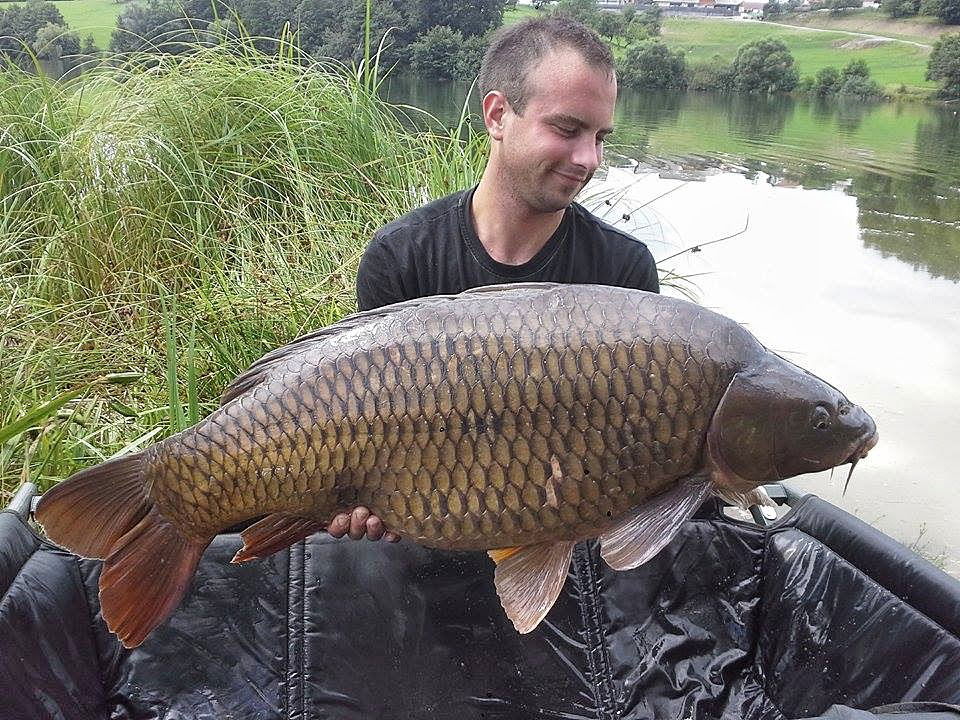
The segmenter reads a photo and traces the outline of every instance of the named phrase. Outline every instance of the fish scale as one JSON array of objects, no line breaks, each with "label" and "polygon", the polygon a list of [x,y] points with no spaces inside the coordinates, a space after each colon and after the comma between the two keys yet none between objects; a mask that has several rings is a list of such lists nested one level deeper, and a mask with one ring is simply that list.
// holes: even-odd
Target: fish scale
[{"label": "fish scale", "polygon": [[878,441],[871,417],[832,386],[770,352],[737,323],[691,303],[644,292],[603,286],[517,285],[416,300],[352,316],[265,355],[230,385],[219,408],[196,426],[140,452],[81,471],[45,494],[36,511],[50,538],[83,555],[105,559],[99,583],[103,618],[128,648],[138,644],[171,613],[184,594],[203,551],[218,531],[242,521],[262,518],[242,532],[243,546],[233,560],[241,563],[275,552],[325,527],[334,514],[363,504],[403,538],[437,548],[489,551],[496,564],[494,581],[505,612],[520,633],[533,630],[559,595],[576,540],[599,536],[603,560],[618,571],[635,567],[656,555],[712,491],[745,507],[764,498],[756,489],[767,482],[858,461]]},{"label": "fish scale", "polygon": [[[150,459],[154,497],[164,514],[186,517],[185,524],[200,536],[267,511],[299,514],[325,522],[334,512],[364,503],[391,528],[423,544],[461,549],[520,544],[532,538],[592,537],[638,502],[696,467],[711,412],[738,363],[731,322],[700,330],[701,308],[659,296],[592,288],[515,298],[477,295],[472,303],[437,302],[375,323],[373,328],[323,340],[274,367],[270,379],[219,410],[195,428],[158,447]],[[696,345],[705,339],[720,350],[711,357]],[[225,457],[237,458],[236,465],[216,462]]]}]

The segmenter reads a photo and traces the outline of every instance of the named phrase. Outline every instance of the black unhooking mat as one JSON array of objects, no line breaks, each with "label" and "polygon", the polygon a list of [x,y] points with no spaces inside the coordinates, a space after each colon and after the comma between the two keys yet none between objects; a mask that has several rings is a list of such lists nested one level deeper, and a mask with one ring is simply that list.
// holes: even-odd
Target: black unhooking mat
[{"label": "black unhooking mat", "polygon": [[565,590],[544,623],[530,635],[518,635],[504,616],[492,584],[493,563],[482,553],[446,553],[402,542],[396,545],[313,537],[271,557],[238,567],[228,563],[240,543],[237,535],[220,535],[206,553],[193,587],[173,617],[134,651],[123,651],[97,614],[98,562],[81,560],[40,540],[14,512],[0,512],[0,716],[4,720],[134,718],[195,719],[557,719],[842,718],[943,719],[960,715],[960,584],[886,536],[814,496],[807,496],[781,521],[767,529],[726,519],[716,501],[707,502],[671,545],[640,569],[618,573],[603,565],[595,542],[578,546]]}]

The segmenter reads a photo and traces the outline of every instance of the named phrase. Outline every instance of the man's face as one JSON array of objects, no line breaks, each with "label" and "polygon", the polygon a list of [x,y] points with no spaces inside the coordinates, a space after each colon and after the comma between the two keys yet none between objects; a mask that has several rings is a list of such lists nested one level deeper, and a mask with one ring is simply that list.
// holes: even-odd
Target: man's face
[{"label": "man's face", "polygon": [[603,72],[587,65],[578,52],[571,49],[549,52],[528,74],[528,99],[522,115],[516,114],[508,103],[502,117],[503,124],[499,157],[502,178],[511,192],[534,212],[555,212],[568,206],[593,175],[602,160],[603,138],[611,131],[617,92],[616,80]]}]

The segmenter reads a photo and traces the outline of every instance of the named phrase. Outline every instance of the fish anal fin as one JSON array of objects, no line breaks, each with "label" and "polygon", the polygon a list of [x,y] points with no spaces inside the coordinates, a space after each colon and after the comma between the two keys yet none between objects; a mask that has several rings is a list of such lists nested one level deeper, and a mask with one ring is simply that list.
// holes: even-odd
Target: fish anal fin
[{"label": "fish anal fin", "polygon": [[561,541],[506,549],[502,552],[494,573],[495,587],[505,612],[519,633],[527,633],[533,630],[546,615],[555,602],[567,577],[574,547],[574,541]]},{"label": "fish anal fin", "polygon": [[324,529],[323,525],[311,519],[283,513],[275,513],[264,518],[242,531],[243,546],[234,556],[231,563],[241,563],[275,553]]},{"label": "fish anal fin", "polygon": [[616,570],[625,570],[635,568],[651,559],[671,541],[683,523],[690,518],[707,497],[713,485],[703,476],[694,476],[680,481],[671,488],[652,498],[620,520],[616,525],[601,535],[601,556],[610,567]]},{"label": "fish anal fin", "polygon": [[127,533],[119,540],[115,549],[105,560],[100,579],[100,601],[103,617],[109,629],[117,635],[125,647],[131,648],[141,644],[151,631],[167,619],[180,602],[189,587],[201,556],[212,538],[191,538],[169,521],[154,507]]}]

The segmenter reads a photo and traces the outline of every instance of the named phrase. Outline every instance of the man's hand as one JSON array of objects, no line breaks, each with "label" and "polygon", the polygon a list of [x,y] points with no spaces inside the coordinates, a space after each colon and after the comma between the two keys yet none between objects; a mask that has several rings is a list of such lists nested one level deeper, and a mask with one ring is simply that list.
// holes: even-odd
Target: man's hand
[{"label": "man's hand", "polygon": [[389,542],[396,542],[401,538],[394,532],[386,531],[380,518],[372,514],[368,508],[359,505],[350,514],[342,513],[335,516],[328,526],[327,531],[333,537],[340,538],[347,534],[351,539],[360,540],[365,536],[372,541],[383,539]]}]

